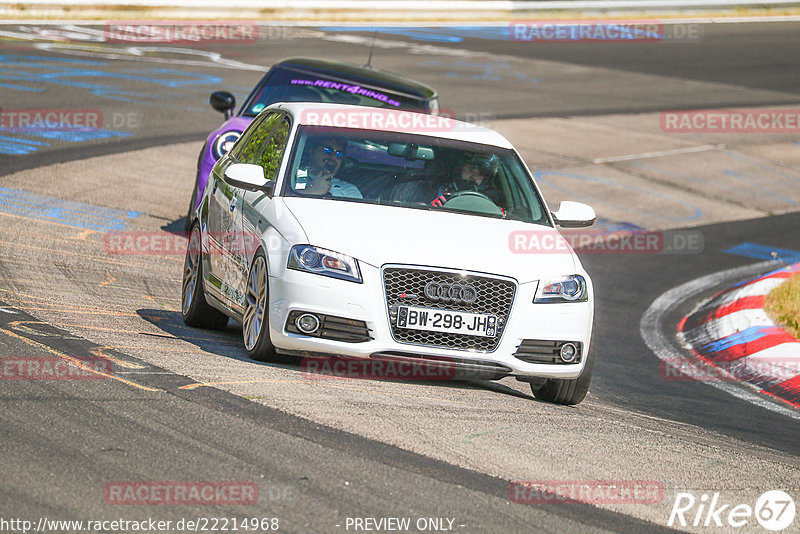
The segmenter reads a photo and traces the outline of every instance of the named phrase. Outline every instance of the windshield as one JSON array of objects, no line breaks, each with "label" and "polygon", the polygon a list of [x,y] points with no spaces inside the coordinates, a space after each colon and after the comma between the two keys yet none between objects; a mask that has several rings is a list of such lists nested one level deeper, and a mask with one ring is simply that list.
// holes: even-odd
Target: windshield
[{"label": "windshield", "polygon": [[423,99],[398,93],[375,86],[365,86],[341,80],[327,75],[306,73],[276,67],[254,97],[248,101],[242,115],[253,118],[261,111],[271,104],[279,102],[314,102],[347,104],[426,112],[428,107]]},{"label": "windshield", "polygon": [[513,150],[428,136],[367,130],[300,126],[287,179],[284,183],[282,194],[286,196],[306,196],[328,201],[348,201],[431,210],[447,210],[478,216],[516,220],[539,224],[550,225],[543,203],[519,157]]}]

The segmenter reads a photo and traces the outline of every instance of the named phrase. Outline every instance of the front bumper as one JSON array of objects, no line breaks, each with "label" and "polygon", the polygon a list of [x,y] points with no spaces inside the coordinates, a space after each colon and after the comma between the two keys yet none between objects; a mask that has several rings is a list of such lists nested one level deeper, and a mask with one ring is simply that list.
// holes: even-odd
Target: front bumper
[{"label": "front bumper", "polygon": [[[571,379],[580,376],[589,352],[593,318],[593,298],[589,276],[582,272],[589,285],[589,298],[586,302],[533,304],[537,282],[516,285],[516,293],[507,322],[495,349],[491,351],[465,350],[397,342],[393,336],[384,291],[381,269],[362,264],[363,283],[359,284],[308,273],[286,269],[279,277],[270,277],[270,332],[272,341],[279,352],[307,356],[331,355],[354,358],[387,358],[436,360],[440,359],[486,370],[494,369],[499,376],[507,375]],[[297,310],[366,322],[371,339],[359,342],[345,342],[288,332],[285,327],[290,313]],[[582,344],[582,357],[578,363],[532,363],[513,356],[525,340],[571,341]]]}]

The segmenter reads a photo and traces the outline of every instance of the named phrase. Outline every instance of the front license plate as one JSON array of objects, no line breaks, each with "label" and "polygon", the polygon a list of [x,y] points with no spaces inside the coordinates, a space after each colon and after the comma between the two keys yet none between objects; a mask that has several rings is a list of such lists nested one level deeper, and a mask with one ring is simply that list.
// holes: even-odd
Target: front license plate
[{"label": "front license plate", "polygon": [[497,332],[497,319],[495,315],[415,307],[409,306],[398,306],[397,327],[410,329],[460,334],[488,337],[495,337]]}]

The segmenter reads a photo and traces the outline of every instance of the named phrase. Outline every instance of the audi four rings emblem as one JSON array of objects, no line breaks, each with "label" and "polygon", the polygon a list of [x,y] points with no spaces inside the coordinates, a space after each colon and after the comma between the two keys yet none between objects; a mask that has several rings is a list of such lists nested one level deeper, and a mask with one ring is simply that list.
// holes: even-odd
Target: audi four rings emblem
[{"label": "audi four rings emblem", "polygon": [[440,300],[446,302],[459,302],[468,304],[475,302],[477,295],[476,289],[471,286],[460,284],[452,284],[429,282],[425,287],[424,293],[427,298],[431,300]]}]

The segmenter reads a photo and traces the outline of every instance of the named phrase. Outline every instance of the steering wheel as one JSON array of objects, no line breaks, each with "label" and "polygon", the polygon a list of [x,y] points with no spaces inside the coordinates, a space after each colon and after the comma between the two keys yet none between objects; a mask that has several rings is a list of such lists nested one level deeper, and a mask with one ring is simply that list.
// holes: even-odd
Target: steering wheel
[{"label": "steering wheel", "polygon": [[465,190],[467,191],[457,191],[447,196],[445,201],[441,207],[448,209],[491,214],[504,216],[503,210],[498,206],[494,202],[491,198],[481,192]]},{"label": "steering wheel", "polygon": [[477,191],[465,190],[457,191],[453,193],[448,196],[448,204],[454,200],[464,197],[471,197],[483,199],[490,202],[494,205],[494,202],[486,195]]}]

